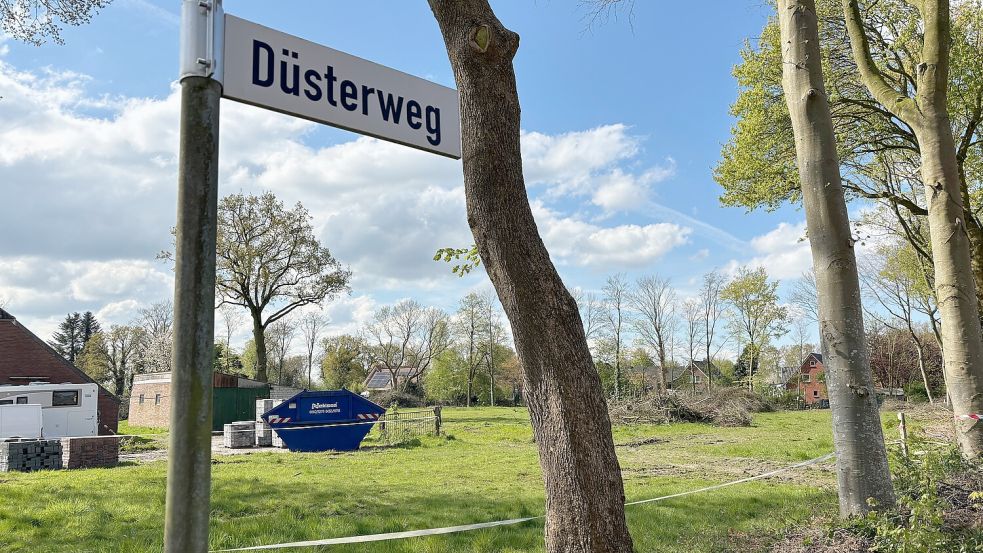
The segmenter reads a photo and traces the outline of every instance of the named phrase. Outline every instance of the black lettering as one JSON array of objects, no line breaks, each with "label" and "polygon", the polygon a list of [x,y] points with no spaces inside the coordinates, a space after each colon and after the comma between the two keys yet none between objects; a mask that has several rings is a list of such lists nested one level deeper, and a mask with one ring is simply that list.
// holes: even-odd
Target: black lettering
[{"label": "black lettering", "polygon": [[380,111],[384,120],[389,121],[391,116],[394,123],[398,124],[399,122],[404,98],[397,95],[395,105],[393,95],[390,93],[384,95],[383,91],[378,90],[377,93],[379,99]]},{"label": "black lettering", "polygon": [[[281,60],[280,65],[280,88],[285,93],[299,96],[300,90],[300,85],[299,66],[295,63],[290,64],[285,60]],[[292,77],[291,84],[288,84],[288,67],[292,65]],[[285,49],[281,51],[284,56],[297,57],[296,53],[291,54],[288,50]]]},{"label": "black lettering", "polygon": [[427,139],[429,143],[435,146],[439,145],[441,141],[440,120],[440,109],[429,105],[426,109],[426,125],[429,135]]},{"label": "black lettering", "polygon": [[369,103],[366,98],[376,90],[373,88],[362,84],[362,111],[363,115],[368,115]]},{"label": "black lettering", "polygon": [[320,85],[321,75],[315,70],[307,70],[305,73],[305,81],[308,86],[305,90],[306,97],[312,101],[316,102],[320,100],[322,96],[322,91]]},{"label": "black lettering", "polygon": [[325,75],[326,83],[326,92],[327,100],[329,104],[336,107],[337,103],[334,92],[337,79],[335,75],[333,66],[327,65]]},{"label": "black lettering", "polygon": [[406,115],[406,120],[408,125],[415,130],[421,128],[422,124],[420,120],[422,115],[422,109],[420,104],[414,100],[409,100],[406,105],[407,110]]},{"label": "black lettering", "polygon": [[351,81],[345,80],[341,82],[341,93],[340,100],[343,107],[349,111],[354,111],[358,109],[357,103],[349,103],[349,100],[357,100],[357,86]]},{"label": "black lettering", "polygon": [[[258,40],[253,40],[252,73],[252,83],[257,86],[268,87],[272,85],[274,81],[274,66],[273,51],[271,47],[267,44]],[[266,52],[266,70],[267,78],[260,78],[260,52]]]}]

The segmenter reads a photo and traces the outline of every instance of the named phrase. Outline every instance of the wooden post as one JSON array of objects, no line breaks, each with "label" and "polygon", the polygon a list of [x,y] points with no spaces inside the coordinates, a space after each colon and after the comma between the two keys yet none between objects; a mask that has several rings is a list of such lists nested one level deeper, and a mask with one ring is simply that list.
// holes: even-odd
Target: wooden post
[{"label": "wooden post", "polygon": [[901,445],[902,453],[905,458],[908,458],[909,455],[907,442],[907,438],[906,417],[904,412],[898,412],[897,416],[899,420],[899,428],[901,439]]},{"label": "wooden post", "polygon": [[438,405],[433,408],[435,420],[435,435],[438,436],[440,435],[441,426],[442,422],[441,415],[441,406]]}]

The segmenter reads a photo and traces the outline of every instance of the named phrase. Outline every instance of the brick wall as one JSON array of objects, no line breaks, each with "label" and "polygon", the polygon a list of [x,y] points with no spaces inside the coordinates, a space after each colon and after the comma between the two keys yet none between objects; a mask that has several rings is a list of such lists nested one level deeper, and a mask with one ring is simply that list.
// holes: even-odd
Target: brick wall
[{"label": "brick wall", "polygon": [[[129,424],[133,426],[154,427],[159,428],[169,426],[170,402],[169,392],[171,386],[169,381],[143,382],[135,381],[131,392],[129,408]],[[141,394],[143,399],[141,404]]]},{"label": "brick wall", "polygon": [[803,369],[802,376],[808,375],[809,382],[801,382],[801,388],[802,395],[806,404],[809,405],[828,399],[824,378],[823,379],[824,369],[822,363],[817,363],[816,366]]},{"label": "brick wall", "polygon": [[110,437],[102,437],[98,438],[61,438],[62,452],[62,467],[70,469],[104,467],[114,466],[118,463],[120,438]]}]

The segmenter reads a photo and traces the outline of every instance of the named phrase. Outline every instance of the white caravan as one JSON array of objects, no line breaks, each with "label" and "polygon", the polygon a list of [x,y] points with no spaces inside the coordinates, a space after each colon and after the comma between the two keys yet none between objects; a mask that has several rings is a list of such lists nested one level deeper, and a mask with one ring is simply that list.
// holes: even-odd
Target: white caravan
[{"label": "white caravan", "polygon": [[14,404],[8,405],[0,405],[0,441],[8,439],[36,439],[42,437],[42,410],[40,405],[23,404],[19,405]]},{"label": "white caravan", "polygon": [[33,383],[25,385],[0,386],[0,408],[6,405],[40,405],[42,417],[42,437],[49,438],[88,436],[94,436],[98,434],[97,410],[98,406],[98,387],[95,383],[79,384],[61,384]]}]

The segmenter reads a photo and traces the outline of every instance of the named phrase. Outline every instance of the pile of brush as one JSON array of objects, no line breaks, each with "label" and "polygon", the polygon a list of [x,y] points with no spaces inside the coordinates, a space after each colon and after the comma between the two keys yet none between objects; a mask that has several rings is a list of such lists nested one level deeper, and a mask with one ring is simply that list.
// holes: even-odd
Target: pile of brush
[{"label": "pile of brush", "polygon": [[674,393],[663,395],[655,394],[639,398],[609,401],[609,414],[613,424],[662,424],[674,422],[699,422],[713,424],[719,426],[750,426],[753,413],[773,411],[774,407],[762,396],[741,388],[721,388],[708,393],[689,395]]}]

